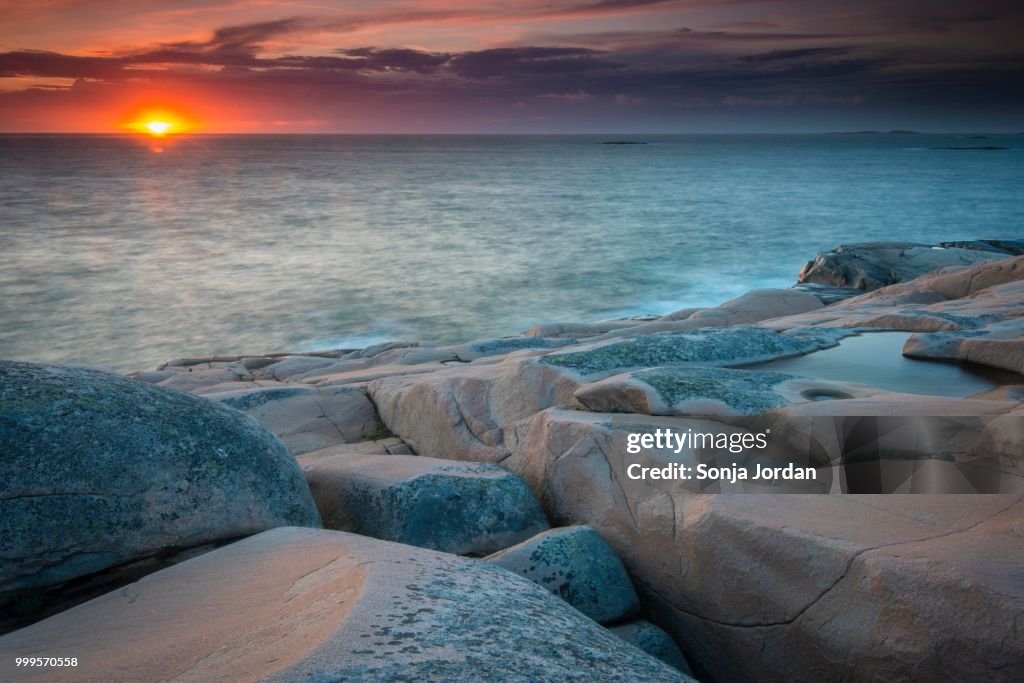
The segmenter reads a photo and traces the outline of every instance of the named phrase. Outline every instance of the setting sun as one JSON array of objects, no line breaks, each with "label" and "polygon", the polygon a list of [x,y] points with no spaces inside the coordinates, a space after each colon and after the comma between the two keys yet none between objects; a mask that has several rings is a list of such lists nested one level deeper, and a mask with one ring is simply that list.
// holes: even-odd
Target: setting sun
[{"label": "setting sun", "polygon": [[122,129],[151,138],[164,138],[194,131],[197,127],[196,119],[190,114],[183,112],[178,106],[156,105],[142,106],[126,113],[120,125]]},{"label": "setting sun", "polygon": [[145,129],[151,134],[157,136],[161,136],[167,134],[174,127],[171,123],[164,121],[149,121],[144,124]]}]

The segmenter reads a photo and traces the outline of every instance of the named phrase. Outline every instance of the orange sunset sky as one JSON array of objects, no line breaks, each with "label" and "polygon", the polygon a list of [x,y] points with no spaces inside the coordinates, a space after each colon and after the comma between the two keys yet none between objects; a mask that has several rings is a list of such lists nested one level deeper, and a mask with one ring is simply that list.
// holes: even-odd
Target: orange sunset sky
[{"label": "orange sunset sky", "polygon": [[626,130],[658,132],[736,132],[818,131],[858,128],[907,128],[1017,132],[1024,129],[1024,58],[1020,38],[1024,24],[1024,5],[1015,1],[881,0],[792,2],[630,0],[410,1],[141,0],[0,1],[0,131],[117,132],[155,116],[173,123],[176,132],[579,132]]}]

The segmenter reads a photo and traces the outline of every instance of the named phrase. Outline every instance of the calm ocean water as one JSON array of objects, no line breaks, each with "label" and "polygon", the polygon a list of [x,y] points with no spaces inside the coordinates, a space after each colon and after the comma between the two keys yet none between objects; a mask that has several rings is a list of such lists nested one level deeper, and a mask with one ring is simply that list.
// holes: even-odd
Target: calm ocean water
[{"label": "calm ocean water", "polygon": [[[718,303],[752,287],[791,285],[802,265],[818,251],[849,241],[1017,238],[1024,236],[1024,136],[993,136],[982,141],[954,136],[629,136],[648,145],[600,145],[619,136],[478,137],[474,136],[197,136],[154,143],[129,137],[0,135],[0,358],[87,363],[123,370],[148,368],[175,356],[332,348],[398,338],[449,342],[517,333],[538,322],[597,319]],[[931,148],[978,145],[1009,146],[1008,151],[951,151]]]}]

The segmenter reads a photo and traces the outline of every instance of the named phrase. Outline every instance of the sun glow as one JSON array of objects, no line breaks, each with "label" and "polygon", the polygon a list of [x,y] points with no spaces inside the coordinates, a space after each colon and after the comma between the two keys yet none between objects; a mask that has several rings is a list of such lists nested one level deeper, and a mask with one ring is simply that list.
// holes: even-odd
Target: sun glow
[{"label": "sun glow", "polygon": [[149,106],[136,109],[125,116],[121,125],[122,129],[151,138],[164,138],[193,131],[197,126],[195,119],[190,115],[186,114],[175,108],[163,106],[155,107]]},{"label": "sun glow", "polygon": [[145,129],[151,134],[155,136],[163,136],[170,132],[174,128],[172,123],[165,121],[156,120],[144,122]]}]

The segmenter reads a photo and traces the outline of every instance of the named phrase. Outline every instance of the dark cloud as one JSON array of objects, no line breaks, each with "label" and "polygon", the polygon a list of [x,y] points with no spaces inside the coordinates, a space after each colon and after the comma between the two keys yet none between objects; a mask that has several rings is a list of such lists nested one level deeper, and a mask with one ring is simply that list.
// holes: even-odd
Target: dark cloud
[{"label": "dark cloud", "polygon": [[766,63],[802,59],[810,57],[835,56],[847,53],[850,49],[846,47],[817,47],[813,48],[801,48],[781,50],[777,50],[740,57],[740,61],[760,63]]},{"label": "dark cloud", "polygon": [[604,58],[604,53],[590,49],[570,47],[516,47],[467,52],[456,55],[450,60],[449,67],[456,74],[471,79],[528,77],[572,74],[576,76],[590,72],[619,68],[623,65]]},{"label": "dark cloud", "polygon": [[193,52],[235,53],[252,54],[258,51],[260,46],[268,40],[285,35],[291,34],[304,29],[307,22],[297,16],[280,20],[224,27],[215,30],[211,39],[205,42],[184,42],[167,45],[171,50]]},{"label": "dark cloud", "polygon": [[356,68],[374,71],[405,71],[426,74],[434,71],[451,60],[452,55],[448,53],[436,53],[407,49],[381,49],[370,47],[353,49],[341,49],[336,52],[344,55],[356,64]]},{"label": "dark cloud", "polygon": [[120,60],[108,58],[72,56],[43,51],[26,50],[0,53],[0,77],[9,77],[30,76],[48,78],[73,78],[114,79],[120,77],[123,70],[123,65]]}]

